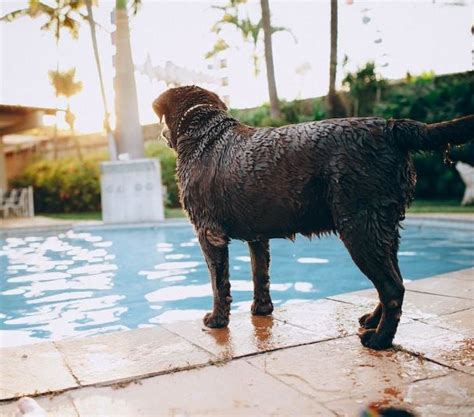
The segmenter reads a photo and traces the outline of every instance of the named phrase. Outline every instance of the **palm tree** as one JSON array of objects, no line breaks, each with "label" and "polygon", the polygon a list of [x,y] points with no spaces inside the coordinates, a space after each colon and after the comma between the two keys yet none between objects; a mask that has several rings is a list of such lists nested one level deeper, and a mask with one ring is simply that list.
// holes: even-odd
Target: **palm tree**
[{"label": "palm tree", "polygon": [[[117,101],[116,109],[117,119],[117,123],[115,135],[110,126],[110,115],[106,96],[98,46],[96,31],[96,23],[93,16],[93,0],[85,0],[87,8],[87,19],[90,28],[94,54],[96,63],[104,110],[104,125],[107,135],[110,157],[112,160],[117,159],[117,140],[121,153],[127,153],[134,157],[142,157],[144,152],[141,127],[138,120],[138,106],[137,102],[135,82],[133,74],[133,63],[131,59],[127,10],[127,0],[116,0],[116,16],[117,30],[122,33],[125,33],[125,37],[117,48],[117,54],[123,55],[123,44],[125,44],[127,50],[125,54],[127,56],[125,60],[122,59],[118,65],[122,66],[125,62],[126,66],[125,70],[119,70],[126,73],[127,80],[115,84],[116,96],[120,97]],[[123,125],[127,126],[132,133],[131,143],[124,143]],[[133,16],[137,13],[141,4],[141,0],[132,0],[131,7],[133,11]],[[127,93],[134,99],[132,104],[124,102],[127,97]],[[129,119],[130,115],[134,116],[131,123]],[[134,87],[129,87],[131,83]],[[128,121],[124,123],[124,118]],[[130,134],[125,136],[129,138]],[[129,78],[133,78],[132,82]],[[121,93],[125,90],[125,94]]]},{"label": "palm tree", "polygon": [[94,55],[97,69],[101,94],[104,110],[104,128],[106,132],[109,151],[109,157],[112,161],[117,159],[117,148],[114,135],[110,125],[110,115],[105,91],[105,87],[101,64],[96,33],[96,22],[94,21],[93,10],[93,0],[85,0],[87,9],[87,15],[86,17],[89,24]]},{"label": "palm tree", "polygon": [[[44,1],[36,0],[28,0],[27,7],[8,13],[0,18],[0,21],[8,22],[12,22],[22,17],[27,16],[34,19],[39,18],[46,18],[45,23],[41,26],[41,30],[52,32],[56,41],[57,56],[56,71],[59,72],[59,45],[62,31],[67,30],[74,39],[77,39],[80,25],[79,18],[82,14],[78,11],[83,5],[83,0],[55,0],[53,7]],[[57,153],[57,113],[56,116],[56,122],[54,132],[54,156],[56,159]],[[56,99],[59,97],[56,94]]]},{"label": "palm tree", "polygon": [[[17,10],[7,14],[0,18],[0,21],[10,22],[15,20],[24,16],[28,16],[32,18],[46,17],[46,21],[41,27],[42,30],[46,30],[53,31],[58,47],[62,29],[67,29],[74,39],[78,37],[80,24],[79,17],[85,20],[89,23],[93,48],[98,74],[101,93],[104,109],[104,127],[107,133],[109,147],[110,159],[116,159],[117,154],[115,141],[112,130],[110,126],[110,115],[106,96],[98,46],[96,31],[97,24],[94,20],[92,6],[96,4],[98,0],[55,0],[55,8],[43,1],[37,0],[28,0],[28,6],[22,9]],[[132,0],[131,5],[134,14],[136,14],[141,4],[141,0]],[[127,0],[116,0],[116,8],[121,9],[126,8]],[[88,14],[84,14],[79,10],[85,6]],[[57,72],[59,69],[59,60],[57,66]]]},{"label": "palm tree", "polygon": [[[115,97],[116,127],[115,132],[119,147],[120,153],[128,154],[132,158],[144,158],[144,146],[142,129],[139,120],[137,95],[130,41],[130,36],[129,23],[127,11],[127,4],[128,0],[116,0],[115,19],[116,28],[115,37],[116,54],[115,59]],[[132,2],[132,8],[136,14],[140,2],[136,0]]]},{"label": "palm tree", "polygon": [[247,0],[230,0],[225,6],[214,6],[214,8],[221,10],[223,14],[220,20],[214,24],[212,31],[218,35],[218,39],[212,50],[206,54],[206,58],[211,58],[223,51],[229,48],[228,44],[220,35],[223,25],[233,25],[242,35],[244,41],[251,41],[254,49],[252,58],[253,59],[255,74],[258,74],[259,66],[259,57],[257,52],[257,48],[261,33],[263,30],[264,40],[265,58],[270,105],[271,118],[279,118],[281,115],[276,87],[272,45],[272,36],[275,32],[282,31],[287,31],[294,37],[289,29],[282,27],[277,27],[271,26],[269,4],[268,0],[261,0],[262,17],[257,23],[252,22],[248,15],[244,18],[240,16],[239,9],[240,5],[247,3]]},{"label": "palm tree", "polygon": [[0,21],[11,22],[23,17],[28,16],[31,18],[46,18],[46,22],[41,26],[41,30],[53,32],[56,42],[58,46],[61,35],[61,31],[64,29],[68,30],[73,38],[77,38],[80,25],[78,18],[81,14],[78,10],[84,5],[83,0],[55,0],[55,5],[51,6],[44,1],[36,0],[28,0],[28,6],[24,8],[8,13],[0,18]]},{"label": "palm tree", "polygon": [[279,119],[281,116],[275,78],[274,64],[273,59],[272,36],[272,29],[270,19],[270,12],[268,0],[261,0],[262,20],[262,25],[264,34],[265,56],[267,79],[270,103],[270,114],[273,119]]},{"label": "palm tree", "polygon": [[72,137],[74,138],[78,156],[82,161],[82,154],[78,140],[74,133],[74,127],[75,117],[70,108],[70,98],[81,91],[83,86],[81,82],[75,80],[76,68],[71,69],[63,72],[57,71],[49,71],[50,82],[54,88],[56,97],[62,96],[67,99],[66,121],[70,127]]},{"label": "palm tree", "polygon": [[331,15],[330,24],[330,63],[329,86],[329,95],[335,94],[336,90],[335,87],[336,79],[337,65],[338,27],[338,0],[331,0],[331,7],[330,11]]}]

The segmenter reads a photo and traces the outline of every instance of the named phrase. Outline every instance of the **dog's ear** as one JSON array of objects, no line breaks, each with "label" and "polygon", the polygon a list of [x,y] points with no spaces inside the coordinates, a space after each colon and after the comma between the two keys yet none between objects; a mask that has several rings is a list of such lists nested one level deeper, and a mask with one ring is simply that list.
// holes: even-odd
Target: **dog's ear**
[{"label": "dog's ear", "polygon": [[228,109],[227,105],[222,101],[218,95],[213,92],[209,92],[214,98],[216,100],[214,100],[218,108],[224,111],[227,111]]},{"label": "dog's ear", "polygon": [[162,94],[156,99],[155,99],[152,105],[153,108],[160,120],[160,124],[163,120],[164,116],[166,120],[166,115],[168,111],[168,97],[166,93],[166,92]]}]

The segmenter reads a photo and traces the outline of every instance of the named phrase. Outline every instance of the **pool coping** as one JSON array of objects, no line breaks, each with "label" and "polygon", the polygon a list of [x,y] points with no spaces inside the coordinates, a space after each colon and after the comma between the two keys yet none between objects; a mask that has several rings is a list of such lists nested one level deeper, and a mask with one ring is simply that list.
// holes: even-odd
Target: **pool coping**
[{"label": "pool coping", "polygon": [[[158,222],[124,223],[115,223],[107,224],[100,221],[73,221],[69,222],[61,221],[57,224],[44,225],[29,227],[8,227],[0,230],[0,239],[10,237],[21,236],[30,233],[64,232],[70,230],[81,232],[136,229],[159,229],[163,228],[193,226],[186,218],[173,218]],[[456,214],[449,215],[445,214],[409,214],[402,223],[402,225],[415,225],[428,227],[447,228],[455,230],[474,231],[474,214],[464,214],[460,215]]]},{"label": "pool coping", "polygon": [[[146,328],[108,333],[102,335],[43,342],[24,346],[0,348],[0,361],[2,372],[0,378],[0,407],[25,395],[33,396],[56,395],[89,387],[124,387],[133,382],[180,372],[226,364],[232,361],[270,354],[274,352],[342,340],[350,339],[355,347],[360,345],[354,336],[358,332],[357,317],[376,305],[375,290],[364,290],[329,297],[319,300],[300,303],[291,303],[275,310],[273,317],[254,318],[248,313],[232,314],[230,331],[234,333],[234,347],[229,352],[226,329],[210,330],[204,329],[200,321],[185,321]],[[457,271],[407,283],[406,301],[403,318],[394,343],[402,343],[391,350],[402,351],[442,367],[446,373],[456,372],[469,375],[474,387],[474,370],[454,354],[458,342],[474,339],[474,329],[446,325],[453,315],[474,312],[474,268]],[[431,350],[430,332],[434,341],[447,335],[456,343],[449,342],[446,355],[439,356],[439,348]],[[269,322],[272,341],[266,344],[261,338],[269,337],[265,332]],[[314,321],[308,316],[308,312],[322,319]],[[468,356],[472,357],[473,349],[470,343]],[[410,333],[414,340],[407,338],[405,332]],[[423,333],[416,327],[423,327]],[[257,334],[263,329],[263,336]]]}]

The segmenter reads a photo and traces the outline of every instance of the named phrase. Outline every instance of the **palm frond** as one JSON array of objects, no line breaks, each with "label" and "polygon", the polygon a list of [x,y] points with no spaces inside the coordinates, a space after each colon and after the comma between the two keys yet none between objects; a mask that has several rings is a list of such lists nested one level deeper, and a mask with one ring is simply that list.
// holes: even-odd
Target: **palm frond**
[{"label": "palm frond", "polygon": [[24,16],[29,16],[30,14],[30,10],[31,9],[27,8],[25,9],[21,9],[8,13],[1,17],[0,16],[0,21],[9,22],[11,22],[15,20]]},{"label": "palm frond", "polygon": [[141,7],[142,3],[142,1],[140,0],[132,0],[131,6],[132,14],[135,16],[138,12]]},{"label": "palm frond", "polygon": [[206,59],[212,58],[221,52],[229,48],[229,45],[221,38],[219,38],[211,51],[207,52],[205,56]]}]

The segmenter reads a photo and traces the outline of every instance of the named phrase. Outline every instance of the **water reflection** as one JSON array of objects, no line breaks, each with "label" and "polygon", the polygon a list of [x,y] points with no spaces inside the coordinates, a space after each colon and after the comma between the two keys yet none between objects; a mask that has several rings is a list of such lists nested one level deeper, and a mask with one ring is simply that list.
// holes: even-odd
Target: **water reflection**
[{"label": "water reflection", "polygon": [[7,238],[0,252],[0,266],[5,265],[9,275],[1,285],[2,307],[2,324],[0,328],[1,345],[13,345],[44,338],[54,339],[100,332],[109,329],[123,329],[128,327],[121,324],[113,324],[120,321],[120,316],[128,311],[128,307],[119,303],[126,297],[122,295],[102,295],[113,290],[115,273],[117,266],[104,258],[111,256],[106,248],[112,248],[112,242],[104,241],[102,237],[88,233],[79,233],[70,232],[54,236],[31,236],[23,238]]}]

